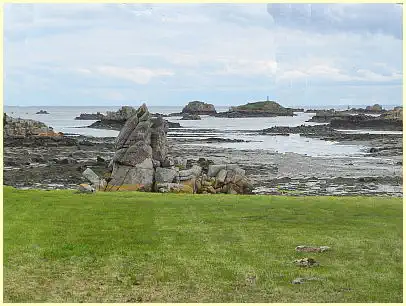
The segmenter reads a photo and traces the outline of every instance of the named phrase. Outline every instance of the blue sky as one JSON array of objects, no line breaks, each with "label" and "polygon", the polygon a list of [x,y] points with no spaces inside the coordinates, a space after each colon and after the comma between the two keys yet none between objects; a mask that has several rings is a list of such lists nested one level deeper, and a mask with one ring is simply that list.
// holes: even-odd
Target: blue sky
[{"label": "blue sky", "polygon": [[183,105],[192,100],[200,100],[219,105],[237,105],[270,98],[285,106],[308,105],[367,105],[375,103],[389,105],[402,104],[402,6],[394,4],[153,4],[5,4],[4,17],[4,41],[5,105],[138,105],[143,100],[149,105]]}]

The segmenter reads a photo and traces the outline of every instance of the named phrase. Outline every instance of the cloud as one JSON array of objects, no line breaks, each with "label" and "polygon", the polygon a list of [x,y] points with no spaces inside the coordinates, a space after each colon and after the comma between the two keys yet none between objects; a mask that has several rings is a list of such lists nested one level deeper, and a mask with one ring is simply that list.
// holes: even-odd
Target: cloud
[{"label": "cloud", "polygon": [[[377,21],[372,20],[377,9],[376,5],[348,5],[296,6],[256,4],[25,4],[6,4],[4,16],[5,33],[4,52],[5,90],[8,102],[19,103],[33,99],[40,81],[42,90],[47,92],[42,97],[53,97],[48,101],[60,101],[60,92],[69,93],[74,101],[99,101],[104,103],[119,99],[143,99],[149,101],[163,101],[177,105],[191,99],[210,98],[212,103],[244,103],[246,99],[269,95],[279,99],[282,104],[296,97],[300,100],[303,90],[315,97],[313,102],[331,100],[316,93],[326,87],[336,87],[335,97],[344,99],[348,89],[342,89],[349,84],[356,100],[356,86],[370,87],[384,97],[394,97],[395,93],[383,89],[379,91],[375,87],[389,88],[389,84],[402,84],[402,42],[392,30],[397,27],[396,14],[388,16],[389,9],[384,6]],[[311,19],[303,13],[311,7]],[[400,96],[401,90],[396,86],[396,95]]]},{"label": "cloud", "polygon": [[228,76],[226,75],[253,76],[266,76],[270,77],[276,74],[277,68],[277,62],[273,60],[263,60],[259,61],[245,60],[222,60],[222,69],[214,71],[212,74],[215,75],[221,75]]},{"label": "cloud", "polygon": [[302,68],[287,70],[282,72],[276,76],[276,81],[279,82],[287,81],[291,82],[293,81],[302,80],[314,82],[321,81],[325,83],[327,81],[339,83],[357,82],[368,83],[391,83],[396,82],[401,85],[402,79],[402,73],[399,71],[392,71],[388,73],[376,72],[368,69],[344,70],[330,65],[322,64],[318,64]]},{"label": "cloud", "polygon": [[86,68],[79,68],[75,70],[79,73],[87,75],[91,75],[95,74],[129,81],[139,84],[146,84],[150,82],[154,78],[165,76],[172,76],[175,74],[169,70],[161,69],[150,69],[142,67],[128,68],[119,67],[113,66],[101,66],[92,69]]},{"label": "cloud", "polygon": [[343,31],[361,34],[372,33],[380,33],[402,39],[402,7],[397,4],[268,4],[268,11],[277,25],[284,27],[288,27],[323,33],[331,33]]}]

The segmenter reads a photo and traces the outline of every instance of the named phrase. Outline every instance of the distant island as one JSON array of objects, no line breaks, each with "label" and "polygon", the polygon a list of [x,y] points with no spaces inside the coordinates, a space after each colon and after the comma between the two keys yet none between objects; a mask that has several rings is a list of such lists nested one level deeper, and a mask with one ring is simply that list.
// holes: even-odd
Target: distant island
[{"label": "distant island", "polygon": [[225,112],[218,113],[214,116],[219,117],[235,118],[246,117],[264,117],[287,116],[294,116],[294,111],[290,108],[286,108],[282,106],[278,103],[274,101],[259,101],[257,102],[247,103],[247,104],[234,107],[230,107],[229,111]]}]

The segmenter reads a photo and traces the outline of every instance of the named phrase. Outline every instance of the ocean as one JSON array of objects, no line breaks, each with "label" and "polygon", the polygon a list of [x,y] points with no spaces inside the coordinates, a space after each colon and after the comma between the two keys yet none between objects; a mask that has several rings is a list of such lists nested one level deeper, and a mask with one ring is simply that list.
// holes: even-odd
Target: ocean
[{"label": "ocean", "polygon": [[[201,116],[202,120],[180,120],[181,117],[172,117],[166,118],[172,122],[179,122],[185,129],[191,131],[179,133],[175,130],[169,131],[168,136],[174,136],[178,138],[199,139],[210,137],[215,137],[246,140],[251,142],[229,143],[204,143],[198,142],[190,145],[201,145],[235,149],[240,150],[265,150],[271,153],[294,153],[312,156],[326,156],[330,157],[357,156],[362,157],[365,153],[365,147],[360,145],[345,145],[334,142],[303,137],[299,135],[281,136],[258,135],[252,131],[278,126],[298,126],[304,124],[313,125],[318,123],[305,122],[315,114],[309,113],[297,113],[296,117],[245,118],[219,118],[207,116]],[[74,120],[82,113],[91,113],[113,111],[119,110],[119,106],[32,106],[26,107],[4,106],[4,110],[9,116],[18,118],[38,120],[52,127],[57,132],[97,137],[114,137],[118,136],[118,131],[104,130],[87,128],[94,120]],[[149,106],[149,112],[166,114],[180,112],[184,106]],[[229,106],[215,107],[219,112],[228,110]],[[46,110],[50,114],[36,114],[40,109]],[[347,131],[354,133],[365,133],[370,131]],[[327,107],[318,106],[317,108],[322,109]],[[347,109],[343,105],[340,109]],[[379,131],[372,131],[376,133],[382,133]],[[196,132],[196,129],[204,130]],[[392,133],[403,133],[401,132],[388,132]]]}]

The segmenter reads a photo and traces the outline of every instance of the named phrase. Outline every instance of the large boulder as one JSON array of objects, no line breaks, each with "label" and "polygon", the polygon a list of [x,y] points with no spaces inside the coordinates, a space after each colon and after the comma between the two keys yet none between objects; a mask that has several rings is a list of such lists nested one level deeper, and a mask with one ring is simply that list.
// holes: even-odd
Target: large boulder
[{"label": "large boulder", "polygon": [[201,167],[197,165],[193,165],[192,168],[184,170],[180,170],[179,173],[179,181],[185,181],[193,179],[201,175],[202,168]]},{"label": "large boulder", "polygon": [[162,168],[158,167],[157,169],[156,167],[155,178],[155,182],[158,183],[172,183],[178,175],[178,171],[176,169],[166,168]]},{"label": "large boulder", "polygon": [[123,165],[118,163],[114,164],[113,169],[111,176],[111,180],[108,185],[107,190],[116,191],[121,190],[125,191],[140,190],[151,191],[153,183],[154,175],[154,170],[151,159],[146,159],[143,163],[132,166]]}]

